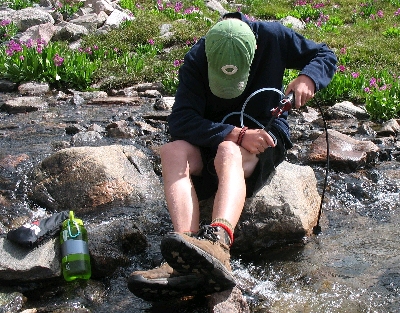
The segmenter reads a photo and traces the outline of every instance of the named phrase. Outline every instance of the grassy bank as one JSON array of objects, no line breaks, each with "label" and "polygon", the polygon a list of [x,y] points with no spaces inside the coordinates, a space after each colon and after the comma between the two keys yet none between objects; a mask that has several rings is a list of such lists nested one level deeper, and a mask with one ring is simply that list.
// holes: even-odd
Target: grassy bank
[{"label": "grassy bank", "polygon": [[[79,51],[70,51],[65,43],[44,43],[40,52],[25,45],[10,47],[9,40],[16,31],[12,24],[0,20],[0,34],[4,43],[0,55],[0,75],[17,82],[32,79],[48,81],[53,84],[66,84],[78,89],[87,89],[96,84],[102,89],[117,88],[140,82],[148,82],[159,81],[163,83],[165,94],[173,95],[177,85],[177,70],[182,63],[183,57],[193,43],[207,32],[210,26],[218,20],[219,15],[207,9],[203,1],[141,1],[121,0],[120,5],[130,10],[135,19],[124,23],[120,28],[112,31],[105,35],[92,35],[85,37]],[[337,53],[339,61],[338,71],[329,87],[318,94],[315,100],[330,104],[343,100],[347,100],[365,105],[373,120],[382,120],[397,117],[400,111],[400,52],[400,0],[245,0],[240,2],[232,1],[226,8],[230,11],[239,10],[253,19],[275,20],[288,16],[294,16],[305,22],[306,27],[299,32],[308,38],[320,42],[324,42]],[[70,14],[82,4],[78,1],[64,0],[53,8],[66,15]],[[172,24],[173,37],[159,37],[160,27],[164,24]],[[285,82],[297,73],[288,70]],[[17,0],[20,7],[23,0]],[[48,62],[39,62],[45,58]]]}]

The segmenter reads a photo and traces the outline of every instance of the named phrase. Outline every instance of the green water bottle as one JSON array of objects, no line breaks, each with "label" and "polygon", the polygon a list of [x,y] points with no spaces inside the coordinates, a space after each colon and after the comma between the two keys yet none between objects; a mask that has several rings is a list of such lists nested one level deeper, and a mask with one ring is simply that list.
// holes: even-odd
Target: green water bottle
[{"label": "green water bottle", "polygon": [[65,281],[72,281],[76,279],[89,279],[91,275],[90,257],[88,247],[88,243],[87,232],[82,221],[82,220],[74,218],[74,211],[69,211],[69,219],[65,220],[62,225],[62,229],[60,235],[62,266],[62,270]]}]

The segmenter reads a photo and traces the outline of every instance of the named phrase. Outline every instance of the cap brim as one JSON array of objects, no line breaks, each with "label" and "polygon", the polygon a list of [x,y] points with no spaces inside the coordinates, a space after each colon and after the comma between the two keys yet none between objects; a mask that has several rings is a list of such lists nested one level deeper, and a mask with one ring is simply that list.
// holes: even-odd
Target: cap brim
[{"label": "cap brim", "polygon": [[237,97],[242,94],[246,87],[249,74],[248,72],[241,76],[229,79],[221,79],[221,74],[214,71],[212,66],[208,65],[208,70],[209,86],[211,91],[214,95],[220,98],[227,99],[232,99]]}]

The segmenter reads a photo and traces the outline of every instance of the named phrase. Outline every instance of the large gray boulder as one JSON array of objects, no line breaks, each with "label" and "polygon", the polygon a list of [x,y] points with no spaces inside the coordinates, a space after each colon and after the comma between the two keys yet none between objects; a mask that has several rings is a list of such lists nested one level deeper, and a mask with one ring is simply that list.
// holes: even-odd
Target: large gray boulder
[{"label": "large gray boulder", "polygon": [[[241,216],[235,230],[235,238],[232,248],[235,252],[246,253],[264,249],[282,244],[301,242],[305,236],[311,235],[314,227],[317,223],[320,203],[321,199],[317,189],[317,181],[312,167],[293,164],[283,161],[271,175],[266,185],[251,198],[247,199]],[[212,198],[202,203],[203,214],[208,215],[212,211],[213,200]]]},{"label": "large gray boulder", "polygon": [[29,28],[37,25],[49,23],[53,24],[55,23],[54,19],[51,14],[41,9],[33,8],[28,8],[23,9],[13,12],[11,17],[13,23],[17,26],[20,31],[24,32]]},{"label": "large gray boulder", "polygon": [[132,146],[110,145],[112,146],[90,147],[86,146],[63,149],[45,159],[41,163],[34,171],[32,177],[33,191],[31,196],[32,200],[48,209],[57,211],[64,210],[90,211],[103,205],[127,201],[132,204],[141,204],[145,202],[163,198],[161,183],[146,155],[140,150]]}]

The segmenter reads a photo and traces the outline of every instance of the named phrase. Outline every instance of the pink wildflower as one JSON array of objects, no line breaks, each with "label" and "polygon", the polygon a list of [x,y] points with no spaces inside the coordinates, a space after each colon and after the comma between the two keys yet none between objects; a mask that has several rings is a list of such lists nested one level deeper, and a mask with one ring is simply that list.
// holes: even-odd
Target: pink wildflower
[{"label": "pink wildflower", "polygon": [[9,20],[3,20],[0,22],[0,26],[6,26],[10,24],[12,22]]},{"label": "pink wildflower", "polygon": [[356,72],[352,72],[352,74],[351,74],[353,78],[358,78],[360,75],[360,73]]},{"label": "pink wildflower", "polygon": [[64,58],[63,58],[57,54],[56,53],[53,59],[55,66],[58,67],[62,65],[64,61]]}]

